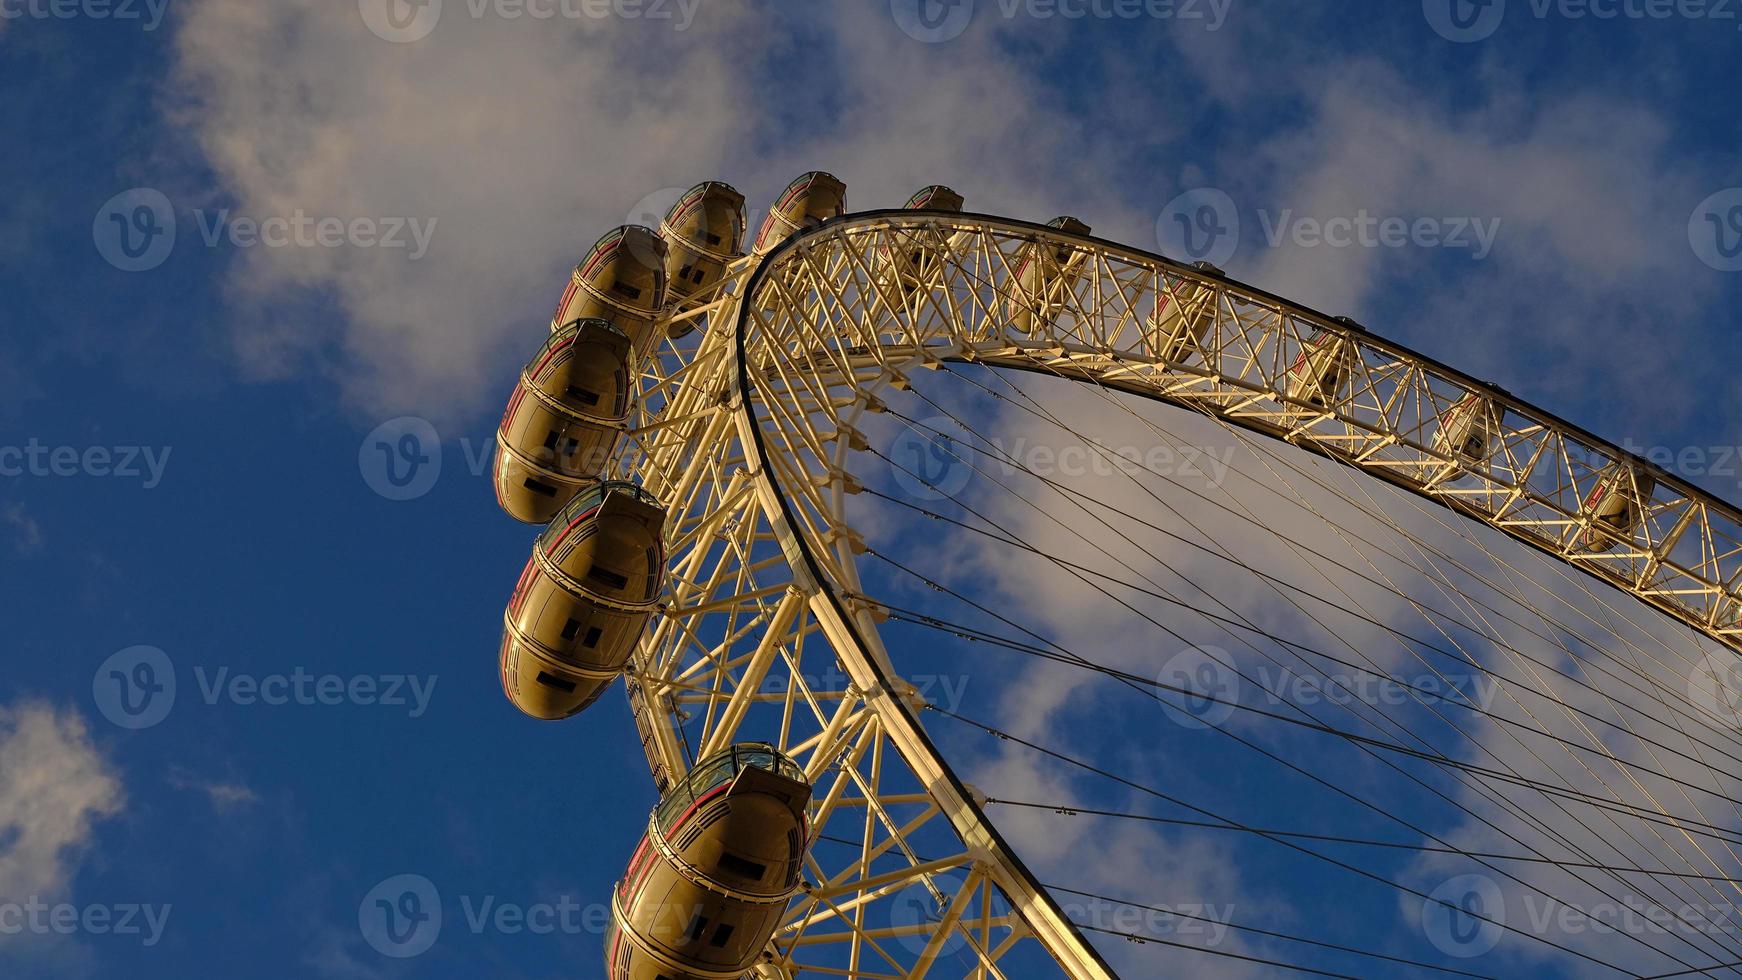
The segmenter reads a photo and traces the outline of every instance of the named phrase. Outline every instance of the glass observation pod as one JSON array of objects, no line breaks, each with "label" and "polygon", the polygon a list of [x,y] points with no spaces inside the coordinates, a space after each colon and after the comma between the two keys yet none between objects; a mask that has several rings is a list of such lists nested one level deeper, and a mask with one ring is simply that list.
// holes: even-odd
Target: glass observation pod
[{"label": "glass observation pod", "polygon": [[1607,552],[1630,542],[1641,525],[1656,487],[1655,477],[1643,470],[1621,462],[1614,462],[1603,469],[1583,502],[1581,510],[1589,525],[1578,537],[1575,550],[1586,553]]},{"label": "glass observation pod", "polygon": [[1502,410],[1495,402],[1472,391],[1452,405],[1440,418],[1433,442],[1436,451],[1472,465],[1485,465],[1497,450],[1502,430]]},{"label": "glass observation pod", "polygon": [[498,429],[493,478],[498,502],[509,515],[526,523],[546,524],[582,487],[600,477],[628,418],[632,389],[630,340],[621,330],[598,318],[571,322],[555,331],[523,371]]},{"label": "glass observation pod", "polygon": [[[1073,288],[1081,276],[1087,254],[1068,245],[1051,245],[1033,241],[1021,246],[1017,264],[1010,278],[1010,295],[1006,302],[1007,313],[1015,332],[1034,338],[1050,327],[1058,314],[1070,301]],[[1047,223],[1047,227],[1078,235],[1089,235],[1090,227],[1072,216],[1060,216]]]},{"label": "glass observation pod", "polygon": [[773,205],[764,220],[756,237],[753,252],[758,255],[767,253],[795,232],[813,227],[827,220],[844,215],[846,187],[839,179],[825,172],[812,171],[801,175],[788,185]]},{"label": "glass observation pod", "polygon": [[553,332],[561,326],[579,319],[600,318],[612,323],[630,337],[637,361],[651,351],[657,339],[653,334],[653,325],[665,304],[667,245],[653,230],[637,225],[622,225],[602,236],[574,271],[570,283],[557,306],[551,326]]},{"label": "glass observation pod", "polygon": [[[1149,321],[1151,348],[1155,355],[1168,362],[1180,362],[1200,348],[1214,323],[1218,290],[1189,278],[1168,276],[1166,288],[1157,292],[1154,312]],[[1220,268],[1208,262],[1200,261],[1193,264],[1194,270],[1218,277],[1225,275]]]},{"label": "glass observation pod", "polygon": [[[1354,372],[1358,356],[1354,343],[1337,332],[1323,328],[1316,330],[1288,370],[1288,393],[1290,397],[1322,409],[1337,401],[1343,385]],[[1351,320],[1339,316],[1338,321],[1357,330],[1362,328]]]},{"label": "glass observation pod", "polygon": [[604,945],[608,980],[720,980],[744,976],[758,963],[797,888],[810,834],[807,811],[812,789],[801,768],[767,744],[745,742],[701,760],[687,777],[664,795],[613,896],[613,925]]},{"label": "glass observation pod", "polygon": [[663,589],[665,561],[663,536],[666,511],[657,499],[629,482],[609,481],[594,484],[573,497],[535,541],[533,553],[521,575],[506,610],[500,664],[504,692],[526,715],[547,720],[569,717],[589,706],[624,668],[647,620],[655,611]]},{"label": "glass observation pod", "polygon": [[[904,306],[914,293],[929,282],[935,271],[936,262],[934,236],[930,230],[903,230],[890,232],[899,243],[880,246],[878,250],[879,283],[890,292],[887,297],[896,304]],[[945,185],[929,185],[914,193],[902,206],[908,210],[928,210],[960,213],[964,207],[964,197]]]},{"label": "glass observation pod", "polygon": [[[744,196],[729,184],[709,180],[692,187],[673,205],[660,224],[659,233],[667,246],[666,274],[668,303],[679,304],[714,287],[721,279],[728,264],[741,256],[747,224]],[[697,319],[691,318],[671,324],[667,334],[674,338],[686,335],[696,329]]]}]

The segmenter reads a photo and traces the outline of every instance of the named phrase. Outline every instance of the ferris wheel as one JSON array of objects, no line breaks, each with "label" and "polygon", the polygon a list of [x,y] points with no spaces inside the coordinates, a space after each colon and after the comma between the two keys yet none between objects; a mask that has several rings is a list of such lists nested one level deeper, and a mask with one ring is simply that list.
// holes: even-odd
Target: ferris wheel
[{"label": "ferris wheel", "polygon": [[[1484,822],[1541,819],[1517,800],[1532,793],[1609,838],[1637,841],[1624,860],[1546,824],[1510,855],[1444,841],[1420,850],[1472,859],[1506,887],[1550,888],[1508,870],[1528,859],[1600,891],[1608,879],[1661,889],[1738,890],[1742,818],[1722,764],[1742,740],[1724,685],[1687,688],[1650,665],[1742,648],[1742,512],[1598,436],[1344,318],[1326,317],[1222,274],[1095,238],[1075,217],[1044,225],[967,212],[955,191],[928,186],[900,209],[848,213],[843,182],[816,171],[792,181],[751,236],[741,194],[719,181],[696,185],[655,229],[626,225],[605,235],[579,266],[502,419],[494,478],[502,507],[542,530],[507,608],[500,663],[505,692],[527,715],[555,721],[585,709],[622,674],[660,802],[614,896],[607,978],[975,977],[1113,977],[1105,942],[1194,945],[1083,920],[1064,898],[1099,898],[1038,877],[987,813],[1000,805],[1081,814],[971,784],[952,763],[937,726],[974,733],[1163,799],[1156,787],[937,700],[905,674],[890,633],[897,625],[1038,659],[1166,701],[1251,710],[1182,676],[1119,669],[1034,628],[877,538],[891,514],[986,539],[1128,608],[1138,629],[1179,633],[1140,606],[1160,600],[1257,648],[1328,657],[1207,595],[1186,599],[1140,574],[1035,547],[990,508],[952,500],[951,474],[1017,472],[1045,487],[1044,519],[1093,516],[1110,540],[1171,533],[1156,514],[1091,500],[978,439],[976,417],[935,395],[951,384],[1098,443],[1046,407],[1036,385],[1068,383],[1165,440],[1141,405],[1169,405],[1247,448],[1267,494],[1312,492],[1372,512],[1412,514],[1378,541],[1322,508],[1314,511],[1361,562],[1343,563],[1287,529],[1263,528],[1286,553],[1389,587],[1443,635],[1404,644],[1412,653],[1499,648],[1514,667],[1483,667],[1518,711],[1481,710],[1481,724],[1529,745],[1577,742],[1579,775],[1442,751],[1402,725],[1386,737],[1289,708],[1274,720],[1454,778],[1484,801]],[[1628,956],[1662,956],[1659,975],[1716,975],[1742,957],[1726,937],[1641,938]],[[1375,976],[1404,965],[1449,972],[1398,954],[1240,922],[1234,928],[1370,960]],[[1468,536],[1492,555],[1501,535],[1523,545],[1485,571],[1410,531],[1426,522]],[[1258,828],[1200,806],[1196,823],[1251,835],[1377,877],[1310,844],[1311,835]],[[1266,587],[1314,622],[1364,609],[1353,593],[1333,602],[1255,569]],[[1450,568],[1485,587],[1427,598],[1400,584],[1397,568]],[[942,476],[892,454],[874,433],[895,424],[956,467]],[[1660,619],[1705,645],[1641,661]],[[1268,968],[1304,970],[1264,945],[1209,951]],[[1547,954],[1615,966],[1589,945],[1526,935]],[[1571,657],[1535,660],[1502,631],[1504,618]],[[1419,901],[1466,914],[1480,931],[1521,929],[1429,891]],[[1550,577],[1553,591],[1601,606],[1581,622],[1524,579]],[[1708,770],[1687,779],[1680,746],[1646,724],[1673,721]],[[959,617],[890,593],[893,578],[946,599]],[[1416,686],[1408,696],[1435,712],[1478,707]],[[1626,649],[1632,668],[1581,655],[1600,644]],[[1179,540],[1215,559],[1245,564],[1218,544]],[[1226,514],[1254,522],[1238,500]]]}]

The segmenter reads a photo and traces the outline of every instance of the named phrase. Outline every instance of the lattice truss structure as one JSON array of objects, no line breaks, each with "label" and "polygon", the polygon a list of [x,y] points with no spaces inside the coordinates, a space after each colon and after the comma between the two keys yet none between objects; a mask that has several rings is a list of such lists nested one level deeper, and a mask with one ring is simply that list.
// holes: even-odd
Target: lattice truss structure
[{"label": "lattice truss structure", "polygon": [[[1742,513],[1667,473],[1500,390],[1368,332],[1199,268],[1046,227],[988,216],[901,211],[853,214],[796,235],[766,256],[740,259],[714,292],[696,297],[668,317],[703,327],[649,361],[631,430],[611,468],[659,497],[668,509],[669,594],[635,654],[628,689],[656,783],[663,792],[696,759],[745,738],[768,740],[800,762],[816,786],[806,881],[759,968],[765,976],[910,977],[951,974],[1008,979],[1007,956],[1034,940],[1068,977],[1111,977],[1112,972],[983,815],[977,793],[955,775],[922,726],[923,698],[898,675],[878,633],[885,610],[865,592],[854,560],[866,547],[847,519],[848,499],[862,488],[847,464],[867,446],[861,423],[916,373],[953,361],[1046,373],[1193,408],[1376,475],[1556,556],[1731,646],[1742,646]],[[1604,501],[1626,500],[1623,520]]]}]

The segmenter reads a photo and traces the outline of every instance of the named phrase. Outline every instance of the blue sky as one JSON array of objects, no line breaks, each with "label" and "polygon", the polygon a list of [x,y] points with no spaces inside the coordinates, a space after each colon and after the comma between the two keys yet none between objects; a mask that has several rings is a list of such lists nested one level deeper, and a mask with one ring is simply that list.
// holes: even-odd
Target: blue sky
[{"label": "blue sky", "polygon": [[[532,538],[491,502],[484,453],[516,370],[536,345],[568,269],[599,234],[698,180],[726,179],[746,193],[754,222],[793,174],[820,167],[844,178],[852,210],[895,206],[923,183],[949,183],[977,210],[1042,221],[1071,212],[1106,237],[1187,259],[1174,216],[1223,199],[1224,266],[1237,277],[1365,324],[1619,441],[1668,453],[1689,479],[1738,498],[1742,274],[1725,271],[1742,223],[1702,240],[1705,214],[1742,217],[1734,75],[1742,11],[1712,3],[1707,16],[1627,16],[1656,5],[1497,3],[1458,41],[1439,3],[960,3],[940,31],[923,30],[904,3],[630,5],[543,20],[452,0],[426,37],[386,39],[370,28],[373,2],[177,0],[104,18],[98,4],[0,0],[0,187],[0,566],[6,570],[0,709],[0,897],[94,908],[168,907],[159,935],[0,933],[0,976],[596,976],[600,936],[468,929],[459,903],[603,902],[656,799],[621,696],[561,725],[532,724],[506,705],[494,675],[501,609]],[[1158,722],[1155,706],[1107,684],[992,660],[907,627],[890,630],[967,683],[963,712],[1054,738],[1252,818],[1380,831],[1323,793],[1269,773],[1216,734]],[[1122,898],[1230,904],[1241,918],[1429,960],[1442,955],[1397,897],[1251,843],[1115,826],[1067,835],[1012,817],[1048,871],[1127,853]],[[405,961],[379,956],[358,929],[358,905],[380,881],[421,874],[442,890],[450,922],[432,950]],[[999,778],[1052,801],[1132,807],[1130,794],[1038,767],[934,718],[939,736],[994,796]],[[162,652],[178,688],[160,722],[128,730],[103,692],[110,658],[143,645]],[[439,465],[403,500],[370,452],[377,427],[408,416],[436,431]],[[962,545],[956,584],[1006,602],[1039,585]],[[1428,220],[1401,245],[1320,245],[1331,218]],[[1217,975],[1198,954],[1113,943],[1126,975]],[[1252,939],[1242,950],[1371,976],[1415,974]],[[1504,944],[1475,971],[1591,976]],[[1393,787],[1345,749],[1310,757],[1378,795]],[[173,248],[138,253],[153,225],[121,226],[158,201],[174,222]],[[887,507],[868,511],[880,538],[925,553],[906,518]],[[308,220],[307,237],[279,247],[253,241],[251,222]],[[213,684],[297,683],[305,695],[274,706]],[[927,392],[989,421],[999,410],[947,385]],[[1315,752],[1300,736],[1264,733],[1277,750]],[[1197,444],[1227,439],[1160,412]],[[1035,618],[1069,630],[1068,609],[1036,608]],[[1249,577],[1229,592],[1265,609]],[[322,704],[321,677],[348,692]],[[1434,877],[1401,859],[1379,868]]]}]

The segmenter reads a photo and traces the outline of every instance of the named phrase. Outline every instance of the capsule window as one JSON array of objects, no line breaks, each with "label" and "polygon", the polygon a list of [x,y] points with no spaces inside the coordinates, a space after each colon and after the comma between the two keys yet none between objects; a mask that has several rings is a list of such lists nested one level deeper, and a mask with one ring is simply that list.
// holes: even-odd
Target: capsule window
[{"label": "capsule window", "polygon": [[679,273],[679,279],[688,279],[694,267],[692,264],[685,264],[681,269]]},{"label": "capsule window", "polygon": [[711,940],[711,946],[718,948],[723,948],[729,941],[731,936],[734,931],[734,926],[723,923],[717,927]]},{"label": "capsule window", "polygon": [[767,871],[766,865],[748,860],[729,853],[723,853],[720,859],[722,869],[749,880],[761,880]]},{"label": "capsule window", "polygon": [[598,627],[593,627],[588,630],[582,645],[588,648],[595,648],[597,645],[602,635],[602,629]]},{"label": "capsule window", "polygon": [[555,497],[557,493],[557,488],[534,478],[529,477],[524,481],[523,486],[527,489],[531,490],[541,495],[549,497]]},{"label": "capsule window", "polygon": [[621,280],[617,280],[612,286],[612,290],[625,296],[631,299],[639,299],[641,295],[641,289]]},{"label": "capsule window", "polygon": [[556,689],[564,693],[573,693],[577,687],[576,683],[550,674],[541,670],[536,676],[536,680],[539,684]]},{"label": "capsule window", "polygon": [[628,581],[626,577],[596,565],[588,573],[589,578],[614,589],[621,589],[627,587]]},{"label": "capsule window", "polygon": [[595,392],[568,385],[565,390],[565,396],[590,406],[598,405],[601,396]]},{"label": "capsule window", "polygon": [[705,234],[705,239],[708,245],[719,245],[723,240],[721,236],[715,233],[709,232]]},{"label": "capsule window", "polygon": [[580,624],[578,620],[570,618],[566,622],[561,634],[563,640],[573,640],[577,634]]},{"label": "capsule window", "polygon": [[692,942],[700,940],[705,930],[709,920],[698,911],[694,914],[685,934],[685,938]]},{"label": "capsule window", "polygon": [[702,283],[705,277],[705,270],[698,268],[694,272],[690,279],[695,283],[698,284]]}]

